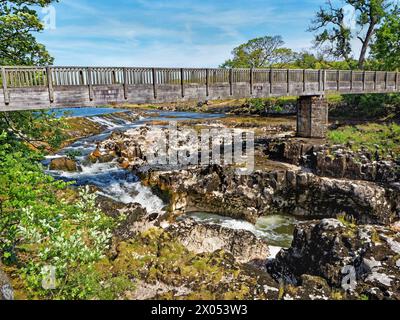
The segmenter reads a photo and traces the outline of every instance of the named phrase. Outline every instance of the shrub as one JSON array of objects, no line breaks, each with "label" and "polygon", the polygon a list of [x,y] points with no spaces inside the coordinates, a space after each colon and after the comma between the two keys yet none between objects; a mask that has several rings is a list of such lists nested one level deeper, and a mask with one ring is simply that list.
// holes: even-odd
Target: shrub
[{"label": "shrub", "polygon": [[[43,172],[43,168],[38,161],[41,157],[35,152],[30,150],[18,141],[11,142],[4,132],[0,136],[0,198],[1,204],[0,227],[0,251],[3,262],[18,265],[18,271],[24,282],[26,291],[34,298],[51,298],[64,299],[87,298],[96,288],[93,284],[98,282],[100,275],[96,273],[95,264],[103,258],[110,244],[111,238],[111,232],[115,222],[95,206],[95,195],[90,193],[88,187],[79,191],[74,203],[67,202],[63,197],[67,190],[69,184],[61,181],[57,181]],[[48,265],[56,269],[57,290],[46,290],[42,288],[42,281],[46,275],[44,271]]]}]

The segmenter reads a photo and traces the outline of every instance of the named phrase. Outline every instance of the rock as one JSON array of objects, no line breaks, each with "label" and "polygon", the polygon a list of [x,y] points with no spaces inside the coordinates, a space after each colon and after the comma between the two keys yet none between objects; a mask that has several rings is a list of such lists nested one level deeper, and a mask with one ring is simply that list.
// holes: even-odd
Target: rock
[{"label": "rock", "polygon": [[[112,199],[112,198],[104,196],[100,194],[96,194],[96,205],[105,213],[109,216],[110,216],[116,219],[120,217],[121,213],[122,212],[123,212],[127,209],[127,205],[121,202]],[[95,192],[99,190],[96,190],[92,192]]]},{"label": "rock", "polygon": [[145,298],[162,300],[169,299],[199,299],[230,300],[277,299],[279,292],[277,284],[266,271],[258,269],[251,265],[238,263],[230,252],[223,250],[217,250],[211,253],[197,253],[191,252],[175,239],[174,235],[165,230],[158,228],[153,228],[145,232],[138,234],[133,238],[126,241],[115,241],[115,249],[112,257],[110,269],[113,273],[135,278],[136,291],[123,294],[128,298],[141,299]]},{"label": "rock", "polygon": [[6,274],[2,271],[2,267],[0,263],[0,300],[14,300],[14,296],[13,289],[11,283],[8,278]]},{"label": "rock", "polygon": [[251,232],[243,230],[236,230],[212,224],[205,224],[197,223],[190,219],[186,219],[176,224],[171,225],[167,230],[174,238],[180,242],[190,251],[197,253],[202,253],[207,252],[211,253],[222,249],[231,253],[237,262],[243,263],[265,261],[269,255],[269,250],[266,242],[258,238]]},{"label": "rock", "polygon": [[51,170],[62,171],[72,172],[76,172],[81,170],[80,168],[75,161],[69,158],[65,157],[60,157],[62,158],[57,158],[52,160],[50,163],[49,169]]},{"label": "rock", "polygon": [[137,203],[125,205],[119,212],[119,215],[125,217],[118,227],[114,231],[114,235],[121,241],[127,240],[132,238],[139,233],[159,225],[159,218],[158,214],[150,214],[150,216],[144,207]]},{"label": "rock", "polygon": [[396,222],[389,227],[395,232],[399,232],[400,234],[400,221],[398,221]]},{"label": "rock", "polygon": [[298,165],[302,163],[302,158],[308,154],[312,153],[316,147],[311,140],[279,138],[274,138],[267,141],[266,152],[271,159],[286,162],[293,164]]},{"label": "rock", "polygon": [[349,147],[324,145],[324,141],[318,141],[314,139],[282,138],[274,138],[267,141],[265,152],[271,159],[298,165],[300,164],[310,169],[317,175],[321,176],[337,178],[344,178],[358,180],[363,180],[388,184],[395,182],[400,180],[400,167],[389,155],[385,160],[378,157],[373,157],[369,151],[364,149],[356,152],[352,151]]},{"label": "rock", "polygon": [[[302,286],[305,274],[324,278],[330,286],[339,290],[347,289],[359,296],[364,295],[374,299],[400,299],[400,270],[396,265],[400,251],[400,239],[398,234],[394,233],[388,228],[381,226],[366,225],[358,226],[350,224],[344,224],[335,219],[324,219],[319,222],[310,222],[299,225],[295,230],[293,243],[289,249],[280,251],[274,260],[270,260],[267,264],[267,269],[274,278],[296,286]],[[347,284],[353,272],[354,278],[349,283],[354,287],[343,287],[343,284]]]},{"label": "rock", "polygon": [[98,147],[88,156],[88,160],[93,163],[99,162],[100,163],[104,163],[111,162],[115,157],[115,153],[113,152],[101,152],[99,148]]},{"label": "rock", "polygon": [[397,218],[400,208],[398,204],[399,193],[395,189],[386,188],[371,182],[319,177],[311,173],[305,173],[300,171],[280,170],[265,172],[257,171],[247,176],[237,176],[233,169],[214,165],[203,168],[164,172],[160,171],[147,172],[144,176],[144,183],[156,187],[170,195],[170,209],[176,214],[193,211],[200,211],[213,213],[253,222],[263,215],[291,212],[298,216],[310,218],[333,218],[344,212],[360,222],[365,223],[391,223]]}]

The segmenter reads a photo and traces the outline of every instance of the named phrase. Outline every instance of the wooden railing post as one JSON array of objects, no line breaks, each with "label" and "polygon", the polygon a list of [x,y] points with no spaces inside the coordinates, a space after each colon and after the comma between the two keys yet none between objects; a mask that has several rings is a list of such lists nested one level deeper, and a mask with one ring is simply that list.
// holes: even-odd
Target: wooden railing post
[{"label": "wooden railing post", "polygon": [[341,88],[340,83],[340,79],[341,73],[339,69],[337,72],[337,89],[338,93],[340,90],[340,86]]},{"label": "wooden railing post", "polygon": [[157,72],[156,68],[152,68],[153,85],[154,100],[155,99],[157,99]]},{"label": "wooden railing post", "polygon": [[254,71],[252,67],[250,70],[250,95],[253,95],[254,79]]},{"label": "wooden railing post", "polygon": [[84,79],[84,75],[83,70],[80,70],[79,73],[80,85],[84,85],[85,83]]},{"label": "wooden railing post", "polygon": [[269,76],[270,92],[270,94],[273,94],[273,69],[271,68],[270,67]]},{"label": "wooden railing post", "polygon": [[322,70],[318,70],[318,81],[319,85],[318,83],[319,88],[319,92],[323,91],[322,90]]},{"label": "wooden railing post", "polygon": [[52,71],[51,67],[46,67],[47,84],[48,88],[50,104],[54,102],[54,93],[53,86]]},{"label": "wooden railing post", "polygon": [[289,95],[290,91],[290,69],[287,69],[287,92]]},{"label": "wooden railing post", "polygon": [[184,78],[184,70],[182,67],[180,70],[181,86],[181,95],[183,99],[185,96]]},{"label": "wooden railing post", "polygon": [[111,75],[112,75],[111,84],[116,84],[117,82],[116,75],[116,71],[114,70],[112,70]]},{"label": "wooden railing post", "polygon": [[206,69],[206,94],[207,98],[209,96],[209,92],[210,78],[210,70],[208,69]]},{"label": "wooden railing post", "polygon": [[323,91],[327,90],[326,89],[327,76],[327,72],[324,68],[323,73]]},{"label": "wooden railing post", "polygon": [[398,91],[399,89],[399,85],[398,87],[399,83],[399,72],[396,72],[395,79],[395,91]]},{"label": "wooden railing post", "polygon": [[374,76],[374,91],[376,91],[377,87],[377,71],[375,71]]},{"label": "wooden railing post", "polygon": [[128,79],[127,68],[124,67],[123,70],[123,85],[124,95],[124,99],[127,100],[128,98]]},{"label": "wooden railing post", "polygon": [[303,92],[306,92],[306,69],[303,69]]},{"label": "wooden railing post", "polygon": [[385,72],[385,92],[388,88],[388,72]]},{"label": "wooden railing post", "polygon": [[353,81],[354,73],[352,69],[350,72],[350,91],[353,91]]},{"label": "wooden railing post", "polygon": [[363,74],[363,89],[361,90],[365,91],[366,89],[366,72],[364,69]]},{"label": "wooden railing post", "polygon": [[7,84],[7,76],[5,67],[2,67],[2,81],[4,97],[4,101],[7,106],[10,102],[10,99]]},{"label": "wooden railing post", "polygon": [[230,92],[231,97],[233,94],[233,70],[231,67],[229,70],[229,78]]},{"label": "wooden railing post", "polygon": [[89,93],[89,97],[90,101],[93,101],[93,85],[92,80],[93,82],[92,75],[92,68],[89,67],[87,70],[88,82]]}]

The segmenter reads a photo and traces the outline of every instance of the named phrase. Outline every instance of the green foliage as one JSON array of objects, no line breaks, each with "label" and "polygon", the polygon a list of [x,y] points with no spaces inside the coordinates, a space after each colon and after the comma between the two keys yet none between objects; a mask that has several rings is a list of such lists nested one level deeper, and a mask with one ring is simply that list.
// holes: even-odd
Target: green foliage
[{"label": "green foliage", "polygon": [[386,70],[399,70],[400,68],[400,8],[396,7],[393,11],[387,18],[376,34],[375,40],[371,48],[371,52],[373,57],[377,62],[377,69]]},{"label": "green foliage", "polygon": [[223,63],[220,67],[227,68],[273,68],[296,69],[335,69],[348,70],[357,68],[358,62],[350,57],[346,60],[335,61],[326,59],[323,54],[315,54],[307,51],[303,51],[299,53],[287,48],[283,47],[284,43],[280,36],[271,37],[267,36],[266,37],[253,39],[235,48],[232,53],[233,58]]},{"label": "green foliage", "polygon": [[[400,94],[365,94],[361,95],[343,95],[343,103],[345,107],[343,111],[345,117],[351,117],[353,114],[357,119],[364,118],[368,119],[395,115],[400,112]],[[333,112],[332,115],[338,115]]]},{"label": "green foliage", "polygon": [[342,213],[337,215],[337,220],[339,221],[345,226],[351,229],[355,229],[357,225],[356,226],[356,221],[354,217],[352,216],[350,216],[345,213]]},{"label": "green foliage", "polygon": [[65,187],[63,183],[54,181],[43,173],[41,166],[36,162],[40,159],[40,155],[34,153],[21,143],[17,141],[11,141],[4,131],[0,136],[0,197],[2,205],[2,214],[0,224],[0,252],[5,256],[10,257],[14,254],[13,250],[16,244],[16,234],[19,221],[24,208],[30,207],[42,211],[44,203],[47,206],[44,208],[50,212],[57,206],[53,191],[55,192]]},{"label": "green foliage", "polygon": [[228,68],[263,68],[270,67],[275,64],[284,64],[294,60],[295,53],[291,49],[283,48],[284,42],[281,36],[264,36],[266,37],[256,38],[251,40],[233,49],[232,54],[233,58],[223,63],[221,67]]},{"label": "green foliage", "polygon": [[321,47],[324,52],[330,56],[348,61],[352,60],[354,52],[352,42],[356,37],[361,43],[362,48],[358,60],[358,68],[364,67],[367,52],[369,48],[374,34],[390,10],[391,2],[386,0],[344,0],[344,4],[353,7],[355,14],[355,22],[356,32],[352,32],[349,25],[346,25],[347,14],[343,5],[337,7],[329,0],[325,8],[321,7],[312,23],[308,31],[316,32],[315,43],[317,47]]},{"label": "green foliage", "polygon": [[[91,267],[103,257],[110,244],[111,232],[115,222],[95,206],[95,195],[89,193],[88,188],[80,191],[78,199],[72,204],[62,199],[62,194],[66,192],[68,184],[54,179],[44,174],[43,169],[38,162],[40,155],[30,150],[19,141],[7,142],[7,135],[3,132],[0,136],[0,199],[1,203],[0,230],[0,252],[3,262],[9,263],[16,263],[20,266],[19,271],[27,289],[32,297],[66,299],[85,298],[94,290],[93,285],[84,281],[92,281],[97,276]],[[53,291],[42,289],[43,269],[46,265],[56,267],[57,289]]]},{"label": "green foliage", "polygon": [[266,106],[266,102],[265,99],[261,98],[251,98],[253,99],[248,99],[246,100],[246,104],[248,104],[251,108],[256,110],[257,111],[264,111]]},{"label": "green foliage", "polygon": [[[39,32],[43,30],[43,25],[39,18],[36,9],[42,7],[46,7],[57,0],[16,0],[12,1],[0,1],[0,65],[43,65],[52,64],[53,60],[42,44],[39,44],[34,37],[34,32]],[[55,119],[54,114],[43,111],[26,111],[24,112],[0,112],[0,132],[5,131],[12,133],[8,136],[12,138],[17,137],[22,140],[29,142],[37,146],[45,147],[44,143],[54,147],[59,146],[62,139],[61,132],[63,119]]]},{"label": "green foliage", "polygon": [[44,65],[53,63],[53,59],[42,44],[38,43],[32,33],[43,31],[44,27],[38,16],[34,6],[45,7],[51,4],[54,0],[16,0],[12,1],[0,1],[0,65]]},{"label": "green foliage", "polygon": [[265,112],[282,112],[284,109],[285,105],[291,104],[293,105],[297,104],[297,98],[295,97],[282,97],[278,98],[255,98],[247,99],[245,104],[250,107],[250,109],[256,113]]},{"label": "green foliage", "polygon": [[82,155],[82,153],[80,151],[76,150],[71,150],[67,152],[66,151],[66,156],[70,159],[75,161],[77,156],[78,157]]},{"label": "green foliage", "polygon": [[363,294],[361,296],[360,294],[359,300],[366,301],[370,300],[369,299],[369,297],[367,295]]},{"label": "green foliage", "polygon": [[[113,221],[102,213],[95,205],[95,195],[89,193],[89,187],[80,191],[79,198],[76,203],[69,205],[61,202],[62,207],[52,213],[36,211],[29,207],[24,209],[17,230],[17,237],[23,244],[23,248],[30,253],[30,260],[22,270],[29,289],[38,297],[49,297],[60,299],[84,299],[94,285],[88,285],[85,281],[88,271],[91,276],[95,276],[92,269],[93,264],[101,259],[110,245],[111,235],[110,231],[113,226]],[[54,292],[43,289],[41,283],[43,276],[42,271],[44,266],[52,266],[56,268],[57,287],[62,288]],[[80,288],[78,293],[76,288]]]},{"label": "green foliage", "polygon": [[64,118],[55,118],[55,112],[41,111],[6,112],[0,112],[0,132],[4,131],[9,132],[8,139],[18,139],[31,144],[36,147],[43,148],[47,146],[54,148],[58,148],[64,139],[63,130],[66,126]]},{"label": "green foliage", "polygon": [[377,152],[380,156],[386,156],[391,154],[395,157],[400,157],[400,125],[394,123],[386,125],[384,124],[379,124],[372,123],[368,124],[355,126],[347,126],[328,132],[328,138],[332,144],[350,144],[352,149],[356,151],[363,147],[373,153]]}]

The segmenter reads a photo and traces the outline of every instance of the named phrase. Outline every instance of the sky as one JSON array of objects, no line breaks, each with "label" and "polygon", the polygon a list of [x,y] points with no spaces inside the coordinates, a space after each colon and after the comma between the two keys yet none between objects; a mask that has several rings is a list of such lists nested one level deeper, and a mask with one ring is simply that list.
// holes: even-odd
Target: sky
[{"label": "sky", "polygon": [[[143,67],[147,66],[164,67],[216,67],[230,57],[233,48],[250,39],[267,35],[282,35],[286,46],[298,51],[311,48],[313,35],[306,31],[314,15],[325,0],[191,0],[61,0],[54,5],[55,18],[51,28],[38,35],[38,40],[43,43],[55,58],[55,65],[70,66],[132,66]],[[53,16],[48,12],[39,12],[43,19]]]}]

